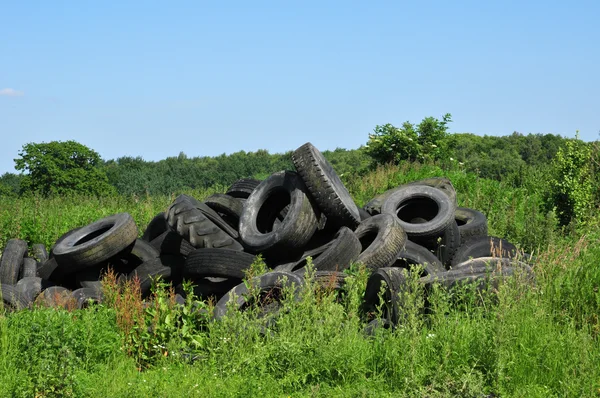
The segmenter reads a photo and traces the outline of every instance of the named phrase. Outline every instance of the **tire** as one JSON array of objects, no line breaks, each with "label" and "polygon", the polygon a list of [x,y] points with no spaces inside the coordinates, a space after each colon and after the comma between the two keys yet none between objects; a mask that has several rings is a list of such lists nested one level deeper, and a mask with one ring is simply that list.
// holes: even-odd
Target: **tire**
[{"label": "tire", "polygon": [[2,307],[11,311],[15,311],[27,308],[29,305],[29,301],[19,290],[16,286],[4,284],[0,284],[0,295],[3,302],[3,306]]},{"label": "tire", "polygon": [[364,209],[359,207],[358,208],[359,213],[360,217],[360,220],[361,222],[372,216],[371,214]]},{"label": "tire", "polygon": [[256,179],[250,178],[243,178],[245,179],[240,179],[233,183],[230,187],[226,192],[226,195],[236,198],[243,199],[247,199],[251,195],[255,188],[259,185],[261,181]]},{"label": "tire", "polygon": [[455,218],[460,234],[461,240],[465,241],[478,236],[488,236],[488,224],[486,216],[482,213],[476,210],[462,207],[458,207],[455,212]]},{"label": "tire", "polygon": [[[240,237],[245,245],[254,253],[278,254],[296,250],[301,250],[311,238],[317,229],[317,215],[308,196],[306,186],[300,177],[295,172],[283,171],[272,174],[259,185],[245,202],[239,226]],[[274,229],[274,222],[278,215],[286,205],[290,205],[286,216],[278,227]]]},{"label": "tire", "polygon": [[245,271],[249,269],[257,257],[249,253],[233,251],[225,249],[197,249],[187,257],[183,270],[183,277],[193,279],[204,277],[211,277],[232,278],[241,280],[246,277]]},{"label": "tire", "polygon": [[[316,285],[323,290],[331,290],[338,291],[343,289],[345,282],[346,278],[346,274],[342,272],[332,271],[315,271],[313,277]],[[305,277],[306,271],[306,267],[293,272],[296,274]]]},{"label": "tire", "polygon": [[345,226],[354,230],[361,221],[360,213],[354,201],[348,191],[331,165],[325,158],[319,150],[310,143],[306,143],[297,149],[292,153],[292,160],[299,174],[302,178],[317,204],[330,223],[340,226]]},{"label": "tire", "polygon": [[55,259],[51,258],[40,264],[37,270],[37,276],[43,279],[50,280],[58,265]]},{"label": "tire", "polygon": [[352,262],[356,260],[360,254],[362,249],[360,241],[354,232],[346,227],[341,227],[332,240],[324,245],[312,250],[305,252],[299,261],[289,263],[277,266],[275,270],[294,272],[305,267],[307,257],[312,257],[314,268],[318,271],[342,271],[348,268]]},{"label": "tire", "polygon": [[444,266],[436,256],[426,248],[411,241],[407,240],[404,249],[399,254],[395,262],[390,266],[398,267],[410,270],[412,266],[419,265],[423,267],[421,276],[425,276],[442,272],[446,270]]},{"label": "tire", "polygon": [[172,276],[172,269],[162,264],[161,259],[152,259],[140,265],[128,275],[127,280],[133,280],[137,277],[140,283],[140,290],[143,298],[148,297],[151,292],[152,280],[161,277],[162,280],[166,282],[171,282]]},{"label": "tire", "polygon": [[33,303],[42,290],[43,290],[53,285],[49,281],[45,281],[38,277],[25,277],[18,281],[15,288],[22,296],[26,301],[27,299],[28,306]]},{"label": "tire", "polygon": [[[200,300],[217,302],[230,291],[242,282],[240,279],[228,279],[220,278],[204,277],[202,278],[197,278],[193,284],[193,291],[195,296]],[[180,290],[183,292],[183,288],[179,285],[176,289],[176,291]]]},{"label": "tire", "polygon": [[406,234],[402,228],[397,218],[388,214],[379,214],[361,222],[355,232],[361,244],[361,252],[356,261],[365,265],[369,270],[373,271],[380,268],[389,266],[395,262],[398,255],[404,247],[407,239]]},{"label": "tire", "polygon": [[129,263],[131,263],[133,268],[147,261],[158,258],[160,255],[160,253],[152,244],[141,239],[136,239],[133,245],[120,254],[119,257],[123,258]]},{"label": "tire", "polygon": [[53,252],[59,267],[68,272],[74,272],[98,264],[115,256],[124,250],[136,240],[138,233],[137,226],[129,213],[119,213],[99,220],[78,230],[64,239],[55,246]]},{"label": "tire", "polygon": [[167,219],[168,225],[186,240],[195,248],[227,248],[233,250],[243,251],[242,245],[235,240],[239,238],[239,233],[230,226],[215,212],[204,204],[199,202],[195,199],[186,195],[180,195],[169,208],[167,212]]},{"label": "tire", "polygon": [[461,243],[461,238],[459,230],[457,223],[452,221],[444,233],[440,241],[436,246],[436,254],[439,260],[445,265],[449,267],[452,259]]},{"label": "tire", "polygon": [[9,239],[0,258],[0,284],[11,285],[15,285],[18,281],[20,270],[23,264],[24,258],[27,253],[27,244],[25,241],[18,239]]},{"label": "tire", "polygon": [[475,237],[461,244],[451,262],[451,266],[453,267],[470,259],[470,258],[489,257],[496,257],[513,258],[517,256],[518,250],[513,244],[504,239],[488,236],[478,236],[480,237]]},{"label": "tire", "polygon": [[474,258],[458,264],[451,269],[454,270],[462,270],[466,272],[483,272],[496,269],[510,267],[523,269],[527,274],[534,275],[530,265],[524,262],[514,259],[509,258],[487,257],[480,257],[478,258]]},{"label": "tire", "polygon": [[404,268],[390,267],[385,267],[376,270],[368,279],[365,291],[364,300],[364,310],[368,315],[374,312],[379,304],[379,295],[384,281],[386,285],[383,294],[383,312],[382,317],[388,320],[394,325],[398,324],[400,316],[400,310],[402,307],[400,294],[406,290],[407,284],[407,272]]},{"label": "tire", "polygon": [[[390,214],[395,216],[400,222],[401,227],[404,229],[409,239],[417,243],[422,243],[434,240],[442,236],[454,218],[456,206],[445,193],[436,188],[420,185],[410,185],[397,190],[386,199],[381,208],[383,214]],[[423,224],[422,220],[417,220],[420,222],[413,223],[412,219],[422,218],[428,221]]]},{"label": "tire", "polygon": [[378,330],[382,329],[389,330],[394,330],[395,328],[393,323],[387,319],[383,319],[374,319],[367,324],[363,331],[364,334],[369,337],[372,337],[376,335]]},{"label": "tire", "polygon": [[147,242],[150,242],[157,237],[168,230],[168,226],[165,212],[160,212],[152,219],[146,228],[143,234],[141,239]]},{"label": "tire", "polygon": [[37,271],[38,265],[37,261],[33,258],[26,257],[23,259],[23,263],[20,272],[19,280],[28,277],[36,277],[37,275]]},{"label": "tire", "polygon": [[[302,277],[292,273],[275,271],[253,278],[249,281],[249,285],[257,286],[261,293],[267,294],[280,292],[284,288],[289,287],[293,288],[296,296],[304,281]],[[235,303],[234,307],[238,310],[243,311],[246,307],[257,304],[248,301],[248,296],[249,291],[247,283],[241,283],[220,299],[215,306],[213,317],[217,320],[225,316],[230,302],[235,299]]]},{"label": "tire", "polygon": [[49,256],[48,252],[45,245],[43,244],[33,244],[32,246],[32,250],[33,256],[39,263],[43,263],[44,261],[48,260]]},{"label": "tire", "polygon": [[216,212],[233,228],[237,231],[239,228],[239,220],[243,210],[244,200],[227,195],[218,193],[212,195],[205,199],[204,203]]},{"label": "tire", "polygon": [[101,303],[103,300],[103,295],[101,291],[91,288],[80,288],[72,291],[71,296],[74,299],[76,308],[81,309],[88,308],[91,303]]},{"label": "tire", "polygon": [[153,247],[158,250],[161,256],[166,255],[181,255],[186,257],[196,249],[191,243],[186,240],[176,232],[170,230],[165,232],[150,242]]}]

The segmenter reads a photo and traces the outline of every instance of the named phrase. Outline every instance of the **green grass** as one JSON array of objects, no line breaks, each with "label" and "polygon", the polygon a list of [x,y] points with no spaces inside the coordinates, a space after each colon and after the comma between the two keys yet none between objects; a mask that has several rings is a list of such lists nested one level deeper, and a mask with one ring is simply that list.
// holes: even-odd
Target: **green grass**
[{"label": "green grass", "polygon": [[[448,175],[458,191],[459,204],[484,211],[490,220],[490,232],[520,245],[539,248],[535,286],[509,280],[495,292],[478,293],[468,289],[452,294],[436,288],[430,297],[428,315],[420,314],[420,290],[414,285],[414,299],[409,301],[403,326],[393,331],[381,330],[371,338],[362,333],[366,323],[359,306],[366,281],[365,272],[353,271],[344,299],[336,301],[336,295],[306,286],[301,301],[286,300],[286,309],[268,333],[261,333],[260,324],[251,313],[232,312],[223,322],[209,322],[194,331],[202,342],[195,350],[198,359],[191,364],[171,349],[141,372],[135,358],[127,355],[126,339],[118,325],[119,307],[105,305],[92,310],[72,311],[43,309],[0,315],[0,396],[166,397],[181,396],[215,397],[278,396],[451,397],[480,397],[490,394],[505,397],[600,397],[600,266],[599,237],[592,227],[582,235],[560,235],[554,231],[554,219],[541,211],[541,193],[476,178],[459,170],[445,173],[431,165],[381,169],[347,185],[360,205],[378,193],[404,182],[439,175]],[[70,228],[119,211],[130,211],[140,228],[172,201],[169,197],[150,197],[137,200],[117,198],[103,202],[91,198],[7,201],[0,198],[2,239],[22,237],[48,244]],[[191,193],[201,199],[212,192]],[[177,347],[177,342],[165,341],[168,347]]]}]

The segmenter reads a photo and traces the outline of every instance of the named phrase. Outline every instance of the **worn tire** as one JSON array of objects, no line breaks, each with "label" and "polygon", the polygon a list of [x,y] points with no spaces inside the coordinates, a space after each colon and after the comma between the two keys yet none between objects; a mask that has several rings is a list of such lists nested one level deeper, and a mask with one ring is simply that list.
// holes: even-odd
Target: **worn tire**
[{"label": "worn tire", "polygon": [[298,172],[304,181],[309,191],[323,213],[327,218],[330,223],[355,229],[360,222],[361,218],[359,211],[354,201],[348,191],[331,165],[325,158],[319,150],[310,143],[306,143],[297,149],[292,154],[292,160]]},{"label": "worn tire", "polygon": [[[302,277],[294,273],[274,271],[251,279],[249,282],[250,285],[259,287],[261,293],[270,293],[276,290],[280,290],[287,287],[293,288],[296,295],[304,281]],[[213,315],[214,319],[220,319],[226,315],[229,304],[235,297],[235,306],[238,310],[242,310],[247,306],[256,304],[248,301],[248,296],[249,291],[247,283],[241,283],[220,299],[215,306]]]},{"label": "worn tire", "polygon": [[244,271],[248,270],[257,257],[249,253],[233,251],[225,249],[197,249],[188,256],[184,264],[183,273],[184,278],[196,279],[202,277],[214,277],[244,279],[246,275]]},{"label": "worn tire", "polygon": [[389,214],[379,214],[361,222],[355,232],[361,244],[361,252],[356,261],[365,265],[370,271],[389,266],[395,262],[398,255],[404,247],[407,239],[406,235],[397,218]]},{"label": "worn tire", "polygon": [[151,220],[144,231],[141,239],[147,242],[150,242],[157,237],[168,230],[168,226],[165,212],[160,212]]},{"label": "worn tire", "polygon": [[423,266],[422,271],[423,275],[424,276],[445,271],[446,269],[439,259],[431,252],[427,248],[417,244],[407,239],[404,249],[399,254],[395,262],[390,266],[403,268],[409,270],[414,266],[419,265]]},{"label": "worn tire", "polygon": [[233,228],[237,231],[239,228],[239,220],[243,210],[244,200],[230,196],[229,195],[216,193],[205,199],[204,203],[216,212]]},{"label": "worn tire", "polygon": [[2,257],[0,259],[0,284],[11,285],[15,285],[18,281],[20,270],[23,264],[24,258],[27,253],[27,244],[25,241],[18,239],[9,239],[2,253]]},{"label": "worn tire", "polygon": [[37,275],[38,262],[33,258],[27,257],[23,258],[23,263],[21,267],[19,279],[22,279],[28,277],[36,277]]},{"label": "worn tire", "polygon": [[60,268],[69,273],[77,271],[98,264],[115,256],[124,250],[136,240],[138,233],[137,226],[129,213],[119,213],[101,219],[78,230],[65,238],[54,247],[53,253]]},{"label": "worn tire", "polygon": [[195,250],[197,249],[189,242],[176,232],[169,230],[160,235],[151,241],[150,244],[159,251],[160,255],[181,255],[185,257]]},{"label": "worn tire", "polygon": [[461,240],[465,241],[478,236],[488,236],[488,224],[486,216],[482,213],[476,210],[462,207],[458,207],[455,212],[455,219],[459,229]]},{"label": "worn tire", "polygon": [[[409,239],[417,243],[421,243],[434,240],[442,236],[452,221],[454,223],[454,214],[456,206],[445,193],[438,189],[422,185],[409,185],[397,190],[386,199],[381,208],[383,214],[390,214],[395,216],[400,222],[401,227],[404,229]],[[419,219],[418,222],[412,222],[414,219]],[[424,218],[426,222],[419,220]]]},{"label": "worn tire", "polygon": [[256,179],[250,178],[244,178],[238,180],[232,184],[226,192],[226,195],[236,198],[243,199],[247,199],[251,195],[255,188],[259,185],[261,181]]},{"label": "worn tire", "polygon": [[153,259],[143,263],[137,267],[128,275],[127,279],[130,280],[138,279],[140,283],[140,290],[143,297],[147,297],[150,293],[152,284],[152,280],[161,277],[162,280],[166,282],[171,282],[172,278],[172,268],[164,265],[159,258]]},{"label": "worn tire", "polygon": [[518,252],[516,246],[504,239],[490,236],[478,236],[464,242],[460,245],[451,261],[451,266],[453,267],[472,258],[487,257],[498,257],[513,258],[517,256]]},{"label": "worn tire", "polygon": [[0,295],[3,302],[3,307],[11,311],[15,311],[23,309],[28,307],[30,303],[28,299],[22,294],[16,286],[12,285],[4,284],[0,284]]},{"label": "worn tire", "polygon": [[[252,251],[257,253],[266,252],[275,252],[280,253],[292,250],[301,250],[311,238],[317,229],[317,215],[307,194],[306,186],[300,177],[294,172],[282,171],[273,174],[262,182],[246,200],[239,226],[240,236],[245,245]],[[274,228],[275,221],[280,212],[289,204],[289,209],[285,217],[279,226]]]},{"label": "worn tire", "polygon": [[49,254],[44,244],[39,243],[37,244],[33,244],[32,246],[32,250],[33,256],[39,263],[43,263],[44,261],[48,260],[49,256]]},{"label": "worn tire", "polygon": [[364,296],[364,309],[367,314],[374,312],[379,304],[379,294],[384,281],[386,285],[383,295],[383,318],[388,320],[394,325],[398,324],[400,313],[402,298],[400,294],[405,291],[407,286],[408,274],[406,270],[402,268],[392,267],[385,267],[376,270],[368,279]]},{"label": "worn tire", "polygon": [[103,302],[103,295],[101,291],[93,288],[88,287],[84,287],[75,290],[71,292],[71,296],[74,300],[77,309],[83,309],[89,307],[91,303],[97,304]]}]

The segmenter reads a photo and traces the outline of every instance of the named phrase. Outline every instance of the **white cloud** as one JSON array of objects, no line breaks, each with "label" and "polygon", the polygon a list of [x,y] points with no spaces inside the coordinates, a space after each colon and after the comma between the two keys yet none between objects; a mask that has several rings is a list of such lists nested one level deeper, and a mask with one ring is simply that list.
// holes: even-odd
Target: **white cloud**
[{"label": "white cloud", "polygon": [[10,88],[2,88],[4,89],[0,89],[0,96],[5,96],[16,97],[23,96],[24,94],[24,92],[20,91]]}]

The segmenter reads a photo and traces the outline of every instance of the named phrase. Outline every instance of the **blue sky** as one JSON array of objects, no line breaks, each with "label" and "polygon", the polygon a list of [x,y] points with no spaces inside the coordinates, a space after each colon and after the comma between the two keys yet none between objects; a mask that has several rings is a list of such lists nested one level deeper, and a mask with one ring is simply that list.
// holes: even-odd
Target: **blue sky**
[{"label": "blue sky", "polygon": [[271,153],[291,150],[309,141],[321,149],[356,148],[364,144],[376,124],[416,122],[427,116],[454,115],[450,131],[503,136],[517,130],[522,133],[553,133],[572,137],[578,129],[582,138],[589,141],[600,138],[600,2],[596,1],[463,1],[379,2],[323,1],[120,2],[102,1],[0,2],[0,173],[14,172],[14,160],[25,143],[74,140],[91,147],[107,160],[129,155],[155,161],[184,152],[189,156],[211,156],[245,150],[268,149]]}]

